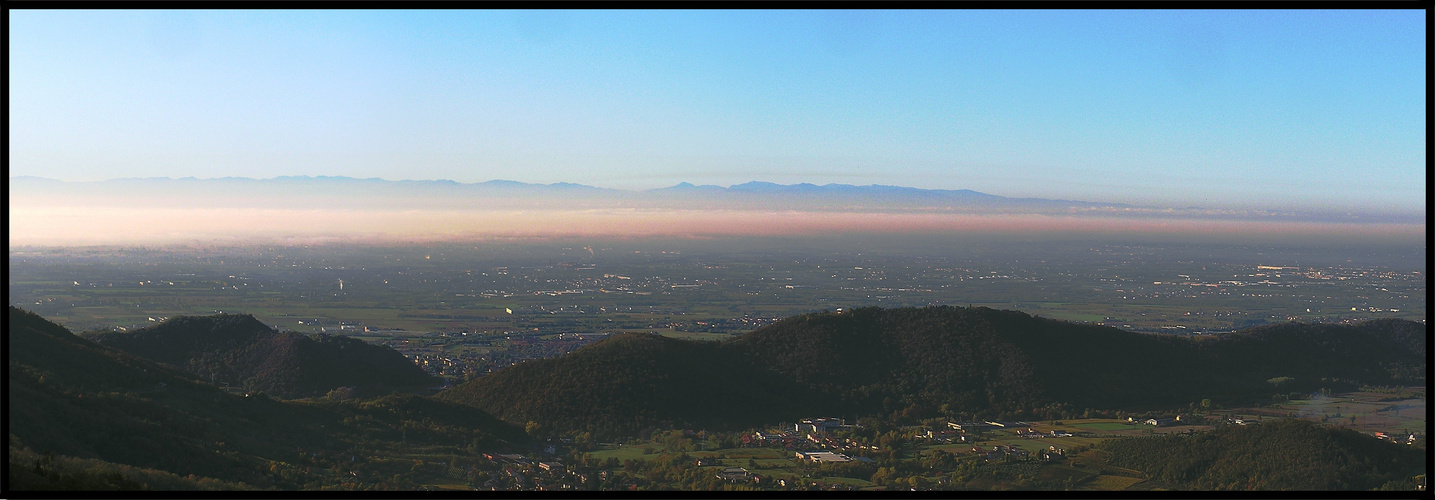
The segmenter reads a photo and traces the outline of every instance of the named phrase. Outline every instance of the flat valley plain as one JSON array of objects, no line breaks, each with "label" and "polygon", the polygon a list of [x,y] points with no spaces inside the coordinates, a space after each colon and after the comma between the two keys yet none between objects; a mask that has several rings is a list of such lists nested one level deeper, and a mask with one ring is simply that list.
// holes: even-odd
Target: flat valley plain
[{"label": "flat valley plain", "polygon": [[52,248],[11,248],[9,302],[81,332],[144,327],[176,315],[250,314],[279,330],[346,335],[391,346],[455,383],[525,359],[554,356],[614,333],[641,331],[697,340],[722,340],[797,314],[842,308],[953,305],[1017,310],[1048,318],[1105,325],[1143,333],[1199,335],[1288,321],[1340,323],[1385,317],[1426,321],[1425,248],[1169,242],[1103,242],[1010,237],[906,239],[899,245],[871,238],[834,238],[561,240],[546,242],[490,242],[377,246],[350,244]]}]

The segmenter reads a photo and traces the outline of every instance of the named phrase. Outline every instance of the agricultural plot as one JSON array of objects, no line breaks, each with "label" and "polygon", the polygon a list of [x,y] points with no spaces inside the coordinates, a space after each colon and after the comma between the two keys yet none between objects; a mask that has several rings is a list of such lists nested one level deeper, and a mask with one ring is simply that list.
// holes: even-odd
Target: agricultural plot
[{"label": "agricultural plot", "polygon": [[1363,391],[1330,395],[1316,395],[1307,399],[1293,400],[1262,408],[1243,408],[1232,411],[1266,416],[1270,418],[1299,418],[1350,427],[1357,430],[1369,432],[1400,433],[1422,433],[1426,430],[1428,411],[1425,387],[1405,387],[1392,392]]},{"label": "agricultural plot", "polygon": [[1107,420],[1101,420],[1097,421],[1073,421],[1070,425],[1076,429],[1094,432],[1123,431],[1130,430],[1137,425],[1128,422],[1115,420],[1105,421]]},{"label": "agricultural plot", "polygon": [[1144,478],[1136,477],[1103,474],[1092,478],[1080,486],[1084,490],[1117,491],[1125,490],[1136,484],[1144,481]]},{"label": "agricultural plot", "polygon": [[[604,445],[602,448],[589,452],[592,457],[599,460],[606,460],[610,458],[615,458],[620,461],[629,460],[645,460],[654,458],[663,451],[659,448],[655,449],[651,446],[642,447],[638,446],[622,445]],[[652,453],[644,453],[648,451]]]}]

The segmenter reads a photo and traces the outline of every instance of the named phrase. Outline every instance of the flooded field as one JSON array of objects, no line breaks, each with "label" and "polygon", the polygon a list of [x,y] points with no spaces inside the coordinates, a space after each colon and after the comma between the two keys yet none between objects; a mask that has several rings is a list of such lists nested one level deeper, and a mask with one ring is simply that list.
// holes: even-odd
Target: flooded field
[{"label": "flooded field", "polygon": [[1327,395],[1314,395],[1307,399],[1295,400],[1260,408],[1244,408],[1235,411],[1249,415],[1267,418],[1298,418],[1348,427],[1362,431],[1390,433],[1424,433],[1428,411],[1425,387],[1407,387],[1388,391],[1365,391]]}]

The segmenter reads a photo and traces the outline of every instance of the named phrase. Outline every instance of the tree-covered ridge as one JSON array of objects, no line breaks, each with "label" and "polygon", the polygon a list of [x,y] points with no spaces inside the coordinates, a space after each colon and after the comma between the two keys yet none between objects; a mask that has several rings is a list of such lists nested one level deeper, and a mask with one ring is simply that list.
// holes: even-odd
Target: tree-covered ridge
[{"label": "tree-covered ridge", "polygon": [[[1293,324],[1264,327],[1208,338],[1151,335],[1035,317],[1021,312],[944,306],[894,309],[864,308],[842,313],[820,313],[797,316],[740,337],[732,342],[761,363],[838,394],[855,412],[890,411],[912,406],[935,408],[943,404],[966,411],[999,411],[1055,405],[1102,409],[1181,406],[1207,398],[1231,402],[1269,397],[1275,390],[1311,390],[1322,387],[1348,387],[1359,383],[1386,385],[1425,383],[1425,343],[1421,324],[1391,319],[1355,325],[1319,325]],[[1285,376],[1290,382],[1276,389],[1268,380]]]},{"label": "tree-covered ridge", "polygon": [[1178,434],[1107,441],[1098,448],[1107,455],[1108,464],[1140,470],[1161,481],[1183,489],[1214,490],[1369,490],[1392,486],[1396,489],[1410,489],[1408,478],[1423,473],[1425,466],[1425,450],[1375,439],[1350,429],[1329,427],[1302,420],[1271,420],[1261,425],[1220,427],[1212,431],[1188,435]]},{"label": "tree-covered ridge", "polygon": [[[358,454],[389,449],[402,442],[409,446],[458,446],[489,450],[516,449],[529,442],[523,430],[473,408],[417,396],[396,395],[369,401],[340,401],[286,402],[260,396],[248,397],[234,395],[200,381],[191,374],[94,343],[32,313],[11,307],[7,321],[8,386],[7,401],[11,454],[52,454],[221,481],[233,487],[296,489],[325,478],[295,472],[311,465],[310,452]],[[11,484],[10,489],[44,488],[63,477],[79,478],[116,488],[130,488],[136,475],[126,472],[123,479],[36,466],[35,474],[20,476],[36,484]]]},{"label": "tree-covered ridge", "polygon": [[737,422],[755,425],[786,414],[823,405],[820,399],[793,391],[791,378],[756,365],[734,350],[716,343],[690,342],[651,334],[633,333],[612,337],[558,358],[529,361],[442,392],[437,398],[472,404],[514,423],[536,422],[542,431],[592,430],[608,437],[633,435],[646,428],[726,428]]},{"label": "tree-covered ridge", "polygon": [[440,394],[442,398],[476,405],[512,422],[532,421],[549,429],[621,434],[637,429],[679,425],[729,428],[790,419],[796,415],[961,414],[972,416],[1026,415],[1041,418],[1093,409],[1143,409],[1183,407],[1209,398],[1222,403],[1269,399],[1275,392],[1346,388],[1359,385],[1423,384],[1425,368],[1423,327],[1412,322],[1395,320],[1353,325],[1279,325],[1208,338],[1149,335],[1035,317],[1020,312],[956,307],[873,309],[799,315],[724,343],[697,343],[646,335],[624,335],[586,347],[559,358],[526,363],[480,378]]},{"label": "tree-covered ridge", "polygon": [[362,392],[375,392],[386,389],[433,386],[438,381],[388,347],[372,345],[348,337],[324,335],[307,336],[294,332],[277,332],[247,314],[220,314],[206,317],[175,317],[158,325],[128,332],[103,332],[91,337],[98,343],[185,370],[213,383],[223,383],[284,397],[320,396],[338,387],[356,387]]}]

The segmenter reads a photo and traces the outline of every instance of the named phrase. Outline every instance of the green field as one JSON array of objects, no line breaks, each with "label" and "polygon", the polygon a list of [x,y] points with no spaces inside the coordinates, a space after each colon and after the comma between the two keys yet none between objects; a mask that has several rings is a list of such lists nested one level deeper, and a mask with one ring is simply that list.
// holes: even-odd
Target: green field
[{"label": "green field", "polygon": [[1095,422],[1087,422],[1072,424],[1075,428],[1088,429],[1098,431],[1122,431],[1126,430],[1139,429],[1139,425],[1118,421],[1099,421]]},{"label": "green field", "polygon": [[610,447],[606,446],[602,449],[591,451],[590,454],[594,459],[605,460],[609,458],[616,458],[620,461],[627,460],[645,460],[654,458],[662,451],[661,447],[646,446],[653,449],[653,453],[645,454],[643,446],[628,446],[627,445]]},{"label": "green field", "polygon": [[1082,489],[1106,491],[1117,491],[1124,490],[1145,480],[1138,477],[1133,477],[1102,474],[1093,478],[1082,485]]},{"label": "green field", "polygon": [[670,328],[666,329],[654,330],[653,331],[665,337],[687,340],[706,341],[720,341],[730,339],[735,336],[731,334],[721,333],[697,332],[685,332],[675,331]]}]

